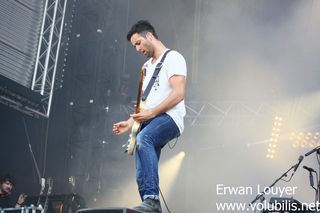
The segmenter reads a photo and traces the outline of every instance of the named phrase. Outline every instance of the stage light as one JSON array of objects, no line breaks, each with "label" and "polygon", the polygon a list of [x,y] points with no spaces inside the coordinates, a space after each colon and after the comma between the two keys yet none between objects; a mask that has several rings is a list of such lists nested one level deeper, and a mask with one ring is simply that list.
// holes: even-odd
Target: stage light
[{"label": "stage light", "polygon": [[169,196],[170,192],[170,190],[173,186],[181,168],[183,160],[185,157],[186,153],[182,151],[170,159],[161,164],[159,169],[160,179],[160,187],[163,193],[167,196]]},{"label": "stage light", "polygon": [[[182,151],[177,154],[171,158],[167,160],[160,161],[159,169],[160,187],[161,191],[164,195],[166,198],[170,196],[170,190],[175,187],[173,186],[181,168],[184,157],[185,159],[186,153]],[[132,178],[131,180],[126,183],[122,183],[121,186],[122,187],[126,189],[126,193],[122,194],[120,198],[118,199],[121,201],[122,205],[131,206],[136,205],[139,201],[139,196],[137,190],[137,186],[134,179]],[[108,200],[107,196],[105,199]],[[109,195],[112,196],[114,195]]]},{"label": "stage light", "polygon": [[271,138],[269,139],[268,150],[267,148],[267,153],[266,157],[270,159],[274,159],[277,147],[278,140],[280,136],[281,127],[282,127],[283,118],[280,116],[275,116],[273,123],[272,131],[271,134]]},{"label": "stage light", "polygon": [[185,157],[186,153],[183,151],[178,154],[183,158]]},{"label": "stage light", "polygon": [[289,138],[290,141],[292,141],[292,147],[297,148],[305,148],[307,147],[314,148],[320,145],[319,134],[319,132],[315,132],[313,133],[309,131],[310,132],[304,133],[303,132],[295,133],[293,132]]}]

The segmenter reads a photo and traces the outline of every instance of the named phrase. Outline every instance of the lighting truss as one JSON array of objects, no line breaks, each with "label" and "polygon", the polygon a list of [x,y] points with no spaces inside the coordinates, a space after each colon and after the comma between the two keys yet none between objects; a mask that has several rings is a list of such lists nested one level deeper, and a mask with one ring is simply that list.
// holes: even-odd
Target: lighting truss
[{"label": "lighting truss", "polygon": [[185,119],[187,125],[194,126],[204,126],[215,125],[220,126],[226,123],[231,123],[234,125],[241,124],[244,120],[246,123],[255,122],[259,118],[272,116],[277,113],[280,109],[278,109],[276,105],[270,104],[266,102],[252,102],[230,101],[186,101],[186,107],[187,113]]},{"label": "lighting truss", "polygon": [[[186,108],[186,112],[185,121],[186,125],[193,126],[208,126],[215,125],[220,126],[226,123],[230,123],[230,122],[234,125],[240,124],[244,121],[247,123],[253,123],[257,121],[257,119],[274,117],[275,115],[280,114],[293,119],[296,114],[300,114],[309,117],[316,116],[316,110],[312,108],[308,108],[301,103],[296,103],[299,98],[295,98],[285,103],[281,103],[266,101],[253,101],[249,102],[243,101],[196,101],[185,101]],[[129,105],[124,105],[120,107],[122,112],[128,114],[128,115],[134,111],[134,105],[136,101],[132,100]],[[292,107],[293,104],[296,107]]]},{"label": "lighting truss", "polygon": [[[186,101],[185,103],[187,112],[185,118],[186,124],[192,126],[206,126],[214,124],[217,125],[221,125],[231,119],[240,118],[251,120],[257,117],[274,115],[278,111],[275,106],[265,103],[249,103],[237,101]],[[134,105],[135,101],[131,101],[131,105],[125,106],[121,106],[122,112],[129,114],[134,110]]]},{"label": "lighting truss", "polygon": [[40,39],[39,40],[38,50],[31,89],[36,92],[40,94],[42,98],[41,102],[43,106],[39,109],[37,109],[33,112],[45,117],[49,117],[50,111],[54,88],[55,78],[62,34],[64,22],[67,0],[46,0]]}]

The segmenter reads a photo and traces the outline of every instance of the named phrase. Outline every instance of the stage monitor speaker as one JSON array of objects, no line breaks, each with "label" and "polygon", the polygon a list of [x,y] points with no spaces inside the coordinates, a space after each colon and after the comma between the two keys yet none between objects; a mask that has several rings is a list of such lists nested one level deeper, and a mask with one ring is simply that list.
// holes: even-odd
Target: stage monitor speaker
[{"label": "stage monitor speaker", "polygon": [[75,212],[77,213],[141,213],[141,212],[134,210],[126,208],[89,208],[85,209],[80,209]]},{"label": "stage monitor speaker", "polygon": [[0,212],[3,213],[43,213],[43,209],[42,208],[34,207],[36,206],[32,206],[28,207],[14,208],[9,208],[1,209],[0,207]]},{"label": "stage monitor speaker", "polygon": [[[52,195],[48,196],[49,199],[47,213],[75,213],[77,209],[82,209],[86,208],[84,200],[82,197],[76,194],[63,194],[59,195]],[[43,206],[45,202],[46,198],[46,196],[28,196],[24,204],[28,206],[34,205],[35,206],[40,200],[40,204]]]}]

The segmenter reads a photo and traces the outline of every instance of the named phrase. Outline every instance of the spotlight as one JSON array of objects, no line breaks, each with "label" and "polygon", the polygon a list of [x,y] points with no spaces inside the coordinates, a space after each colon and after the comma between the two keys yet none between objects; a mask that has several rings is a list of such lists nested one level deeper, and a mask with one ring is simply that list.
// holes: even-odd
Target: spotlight
[{"label": "spotlight", "polygon": [[181,151],[178,155],[182,158],[184,158],[186,154],[183,150],[182,153]]},{"label": "spotlight", "polygon": [[297,148],[305,148],[307,147],[314,148],[320,145],[320,141],[319,132],[309,132],[303,133],[305,132],[301,132],[297,133],[293,133],[290,135],[299,135],[295,137],[292,137],[292,136],[288,139],[292,141],[292,147]]},{"label": "spotlight", "polygon": [[173,157],[162,164],[160,166],[159,172],[161,177],[161,181],[160,184],[162,188],[163,186],[163,190],[165,194],[169,194],[170,190],[176,179],[178,175],[182,165],[184,157],[185,157],[186,153],[182,151]]},{"label": "spotlight", "polygon": [[[273,123],[272,131],[271,133],[271,137],[269,141],[267,152],[267,153],[266,157],[270,159],[274,159],[277,147],[278,140],[280,136],[281,127],[282,127],[283,118],[280,116],[275,116]],[[293,135],[291,135],[291,137],[296,137]]]}]

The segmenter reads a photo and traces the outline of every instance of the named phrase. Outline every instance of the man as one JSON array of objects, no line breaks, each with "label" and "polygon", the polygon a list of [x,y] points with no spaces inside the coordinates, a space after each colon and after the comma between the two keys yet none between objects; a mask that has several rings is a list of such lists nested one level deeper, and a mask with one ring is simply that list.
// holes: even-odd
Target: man
[{"label": "man", "polygon": [[[128,120],[119,122],[113,125],[113,131],[117,136],[130,130],[134,121],[142,123],[140,131],[137,136],[137,146],[135,155],[136,159],[136,179],[142,203],[133,209],[143,212],[162,212],[159,197],[159,187],[158,166],[161,150],[169,141],[180,136],[184,128],[185,105],[184,102],[186,78],[187,71],[184,57],[176,51],[171,50],[167,54],[157,78],[152,86],[152,88],[146,100],[146,107],[141,112],[132,114]],[[146,69],[145,77],[143,83],[143,90],[145,90],[154,72],[156,66],[161,60],[167,49],[164,44],[160,41],[152,25],[147,21],[141,20],[132,26],[131,30],[127,33],[127,39],[133,46],[138,51],[150,59],[144,65]]]},{"label": "man", "polygon": [[17,202],[14,204],[11,199],[11,195],[10,197],[13,188],[15,184],[15,180],[14,177],[9,174],[6,174],[0,177],[0,208],[12,208],[14,207],[19,208],[25,202],[26,196],[27,195],[21,194],[20,195]]}]

